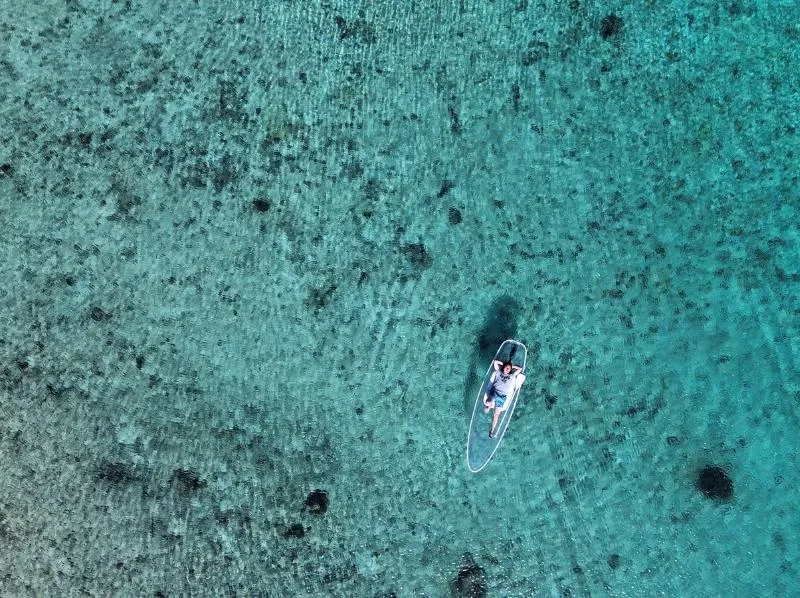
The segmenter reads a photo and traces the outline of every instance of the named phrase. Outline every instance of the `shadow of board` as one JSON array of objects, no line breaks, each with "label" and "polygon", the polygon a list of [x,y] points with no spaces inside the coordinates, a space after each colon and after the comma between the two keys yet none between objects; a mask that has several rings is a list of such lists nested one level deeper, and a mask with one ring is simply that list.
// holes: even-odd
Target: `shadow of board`
[{"label": "shadow of board", "polygon": [[498,348],[503,341],[516,338],[518,323],[518,318],[521,308],[520,304],[511,296],[503,295],[493,301],[487,310],[484,320],[484,324],[478,332],[469,366],[465,377],[463,403],[465,416],[470,419],[478,390],[486,370],[494,357]]}]

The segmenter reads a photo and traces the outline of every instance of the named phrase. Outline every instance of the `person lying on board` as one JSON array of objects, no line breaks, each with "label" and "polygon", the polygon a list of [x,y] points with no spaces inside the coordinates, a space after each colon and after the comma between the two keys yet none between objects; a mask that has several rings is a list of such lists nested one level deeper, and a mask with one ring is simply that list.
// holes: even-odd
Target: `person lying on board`
[{"label": "person lying on board", "polygon": [[495,370],[490,380],[490,384],[484,397],[484,413],[488,413],[490,409],[494,409],[493,420],[488,437],[493,438],[500,415],[507,409],[510,403],[509,399],[526,378],[523,374],[518,381],[522,368],[513,364],[509,361],[493,360],[493,366]]}]

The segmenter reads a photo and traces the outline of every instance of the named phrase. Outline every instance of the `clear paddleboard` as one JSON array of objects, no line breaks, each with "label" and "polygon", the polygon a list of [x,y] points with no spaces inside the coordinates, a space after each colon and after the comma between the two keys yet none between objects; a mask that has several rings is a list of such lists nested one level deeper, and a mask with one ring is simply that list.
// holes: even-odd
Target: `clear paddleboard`
[{"label": "clear paddleboard", "polygon": [[509,424],[520,393],[521,384],[524,380],[524,373],[527,356],[527,350],[524,344],[514,340],[506,340],[501,345],[494,358],[503,362],[510,361],[515,365],[521,367],[522,371],[518,375],[518,383],[513,394],[509,399],[509,406],[501,414],[495,432],[494,437],[490,438],[488,434],[492,423],[493,411],[485,415],[483,400],[485,394],[490,387],[492,375],[495,371],[493,364],[489,365],[478,393],[472,413],[467,442],[467,463],[470,470],[474,473],[481,471],[487,465],[498,449]]}]

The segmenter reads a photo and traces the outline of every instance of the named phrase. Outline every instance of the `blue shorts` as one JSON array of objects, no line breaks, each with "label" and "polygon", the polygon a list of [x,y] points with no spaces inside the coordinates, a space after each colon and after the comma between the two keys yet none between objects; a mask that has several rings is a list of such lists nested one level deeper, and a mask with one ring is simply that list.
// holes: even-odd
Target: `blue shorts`
[{"label": "blue shorts", "polygon": [[490,394],[494,401],[495,407],[500,410],[502,410],[504,406],[507,399],[507,395],[498,393],[493,389],[492,389]]}]

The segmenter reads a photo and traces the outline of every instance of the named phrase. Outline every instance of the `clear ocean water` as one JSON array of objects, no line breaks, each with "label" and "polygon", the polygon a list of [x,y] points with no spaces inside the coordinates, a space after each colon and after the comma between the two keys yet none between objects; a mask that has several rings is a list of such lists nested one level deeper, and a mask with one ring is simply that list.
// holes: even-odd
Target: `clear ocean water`
[{"label": "clear ocean water", "polygon": [[[799,596],[798,471],[800,388],[800,195],[796,165],[800,151],[800,4],[783,0],[593,2],[588,0],[308,1],[0,0],[0,596],[455,596]],[[470,474],[464,453],[470,414],[487,363],[506,337],[528,345],[528,377],[501,448],[484,472]]]}]

